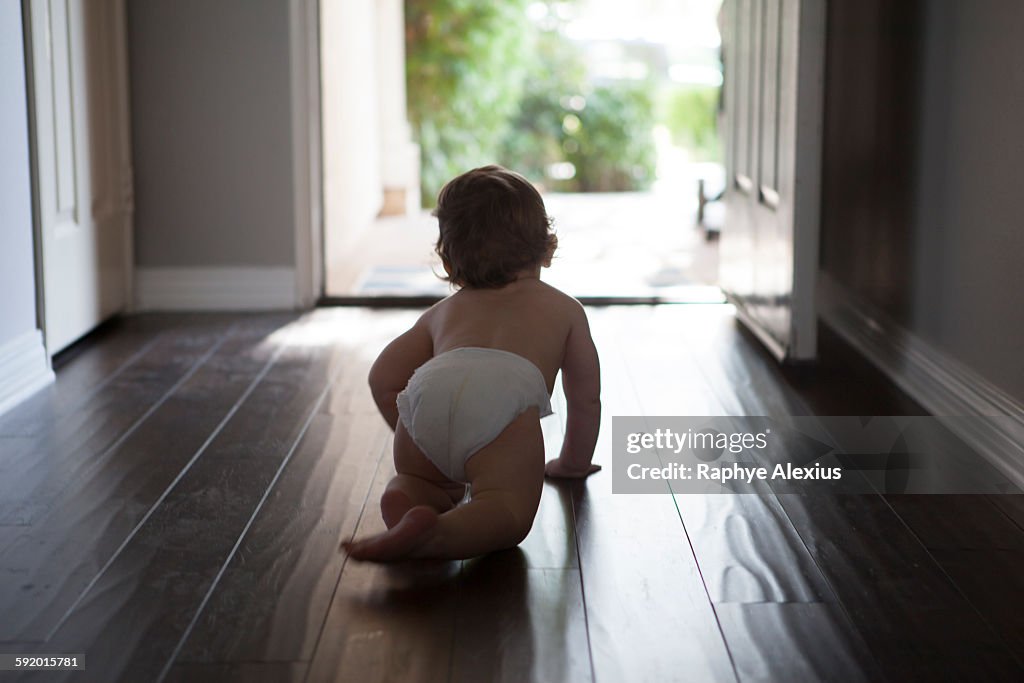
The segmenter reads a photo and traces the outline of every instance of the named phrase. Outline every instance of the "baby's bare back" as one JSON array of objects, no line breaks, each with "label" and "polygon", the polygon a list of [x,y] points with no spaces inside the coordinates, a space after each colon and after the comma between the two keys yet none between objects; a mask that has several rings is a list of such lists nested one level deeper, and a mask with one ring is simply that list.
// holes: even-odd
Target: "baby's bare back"
[{"label": "baby's bare back", "polygon": [[519,280],[499,289],[463,289],[436,305],[423,317],[432,337],[435,356],[450,350],[463,347],[479,347],[500,349],[518,354],[533,362],[542,372],[550,393],[563,358],[566,342],[572,323],[572,309],[580,305],[570,297],[535,278]]}]

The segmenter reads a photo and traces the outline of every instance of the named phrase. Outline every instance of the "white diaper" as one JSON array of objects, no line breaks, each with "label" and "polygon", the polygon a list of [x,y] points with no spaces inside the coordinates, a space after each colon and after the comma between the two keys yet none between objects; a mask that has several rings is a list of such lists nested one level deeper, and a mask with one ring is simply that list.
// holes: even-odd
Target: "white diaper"
[{"label": "white diaper", "polygon": [[465,347],[451,350],[434,357],[415,371],[404,391],[397,396],[397,406],[400,419],[415,443],[444,474],[455,481],[465,482],[464,463],[479,450],[494,440],[516,418],[529,408],[537,406],[541,417],[552,414],[549,395],[543,375],[536,365],[520,355],[499,349]]}]

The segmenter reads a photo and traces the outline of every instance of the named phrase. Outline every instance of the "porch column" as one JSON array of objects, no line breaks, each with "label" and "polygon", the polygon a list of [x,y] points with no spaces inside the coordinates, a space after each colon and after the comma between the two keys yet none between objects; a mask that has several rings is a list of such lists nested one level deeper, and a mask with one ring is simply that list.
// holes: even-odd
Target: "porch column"
[{"label": "porch column", "polygon": [[417,212],[420,207],[419,176],[419,146],[412,142],[411,129],[407,119],[405,71],[405,34],[403,0],[377,0],[376,20],[377,24],[377,61],[378,97],[380,121],[381,168],[384,199],[380,215],[398,215]]}]

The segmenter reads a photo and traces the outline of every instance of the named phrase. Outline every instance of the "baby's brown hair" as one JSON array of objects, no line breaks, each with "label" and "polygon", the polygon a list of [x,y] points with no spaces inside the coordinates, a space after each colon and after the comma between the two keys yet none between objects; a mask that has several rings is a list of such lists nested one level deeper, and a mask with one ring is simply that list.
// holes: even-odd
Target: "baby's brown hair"
[{"label": "baby's brown hair", "polygon": [[468,171],[448,182],[439,193],[437,207],[433,213],[439,220],[439,235],[435,249],[448,271],[447,280],[455,285],[476,288],[497,288],[513,282],[520,271],[540,265],[546,265],[558,244],[540,194],[524,177],[500,166],[490,165]]}]

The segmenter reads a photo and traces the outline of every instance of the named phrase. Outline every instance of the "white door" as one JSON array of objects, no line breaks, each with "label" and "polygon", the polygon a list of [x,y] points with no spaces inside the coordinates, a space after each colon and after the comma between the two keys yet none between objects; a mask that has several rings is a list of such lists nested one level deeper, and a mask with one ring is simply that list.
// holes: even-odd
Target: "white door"
[{"label": "white door", "polygon": [[36,205],[40,234],[44,330],[48,351],[54,354],[126,306],[128,300],[130,279],[132,194],[128,118],[124,0],[28,0]]},{"label": "white door", "polygon": [[724,46],[727,166],[726,221],[720,238],[720,281],[728,297],[736,305],[739,318],[782,360],[809,360],[816,355],[816,316],[814,294],[818,260],[825,14],[825,0],[725,0]]}]

